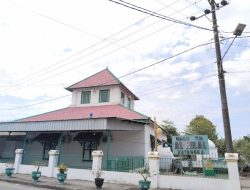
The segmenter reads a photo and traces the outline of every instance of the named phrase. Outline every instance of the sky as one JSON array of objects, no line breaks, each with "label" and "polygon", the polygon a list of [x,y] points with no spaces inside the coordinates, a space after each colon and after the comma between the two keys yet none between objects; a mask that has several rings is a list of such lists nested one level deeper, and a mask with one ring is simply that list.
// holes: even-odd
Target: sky
[{"label": "sky", "polygon": [[[131,0],[127,2],[163,15],[195,25],[201,28],[176,23],[139,12],[107,0],[1,0],[0,6],[0,121],[10,121],[70,106],[70,92],[64,88],[108,67],[124,84],[141,99],[135,103],[135,110],[150,117],[156,117],[158,124],[165,120],[173,121],[179,132],[183,132],[191,120],[197,115],[203,115],[214,123],[220,137],[224,137],[219,88],[218,82],[215,50],[213,42],[211,15],[203,16],[203,11],[210,8],[208,0]],[[228,5],[216,11],[219,29],[220,43],[222,55],[226,54],[223,60],[231,127],[233,139],[240,138],[250,133],[250,25],[249,14],[250,1],[242,0],[230,0]],[[225,53],[233,39],[233,32],[239,22],[247,25],[241,37],[236,38],[229,50]],[[153,64],[155,65],[125,77],[122,76]],[[190,16],[201,17],[194,21],[190,21]],[[184,53],[180,53],[196,46],[200,46]],[[200,45],[208,42],[208,45]]]}]

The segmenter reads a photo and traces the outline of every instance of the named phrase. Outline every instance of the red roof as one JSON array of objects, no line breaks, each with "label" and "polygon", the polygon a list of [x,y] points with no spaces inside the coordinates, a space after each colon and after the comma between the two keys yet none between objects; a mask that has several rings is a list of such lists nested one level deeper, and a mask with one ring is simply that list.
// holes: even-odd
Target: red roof
[{"label": "red roof", "polygon": [[69,90],[79,88],[91,87],[98,86],[115,85],[122,83],[107,69],[105,69],[87,78],[72,85],[66,88],[67,89]]},{"label": "red roof", "polygon": [[77,107],[69,107],[62,109],[42,114],[22,119],[18,120],[18,122],[26,122],[45,121],[66,120],[88,119],[90,118],[90,114],[92,113],[92,118],[119,118],[133,120],[139,120],[148,119],[148,117],[139,113],[129,109],[121,105],[101,105],[103,106],[99,106]]},{"label": "red roof", "polygon": [[122,83],[114,74],[110,72],[108,68],[107,68],[87,78],[72,85],[66,88],[67,90],[72,91],[73,89],[84,88],[100,86],[120,85],[122,85],[122,87],[132,95],[134,96],[135,100],[139,100],[140,99],[136,96],[124,85]]}]

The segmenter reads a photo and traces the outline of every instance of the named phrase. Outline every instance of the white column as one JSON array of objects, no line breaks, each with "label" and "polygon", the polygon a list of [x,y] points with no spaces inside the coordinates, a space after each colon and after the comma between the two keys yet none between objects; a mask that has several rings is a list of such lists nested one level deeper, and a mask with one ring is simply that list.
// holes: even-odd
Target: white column
[{"label": "white column", "polygon": [[93,151],[92,154],[93,159],[92,166],[92,170],[95,171],[101,170],[102,166],[102,160],[103,152],[99,150],[95,150],[97,151]]},{"label": "white column", "polygon": [[159,153],[157,152],[150,152],[148,153],[149,159],[149,167],[151,178],[150,177],[151,181],[151,187],[154,188],[158,188],[158,183],[159,167]]},{"label": "white column", "polygon": [[58,164],[58,159],[59,151],[57,150],[50,150],[49,153],[49,161],[48,165],[49,177],[53,177],[54,175],[54,169]]},{"label": "white column", "polygon": [[241,190],[240,180],[238,168],[238,154],[236,153],[225,153],[225,158],[227,162],[228,170],[229,180],[230,186],[230,190]]},{"label": "white column", "polygon": [[20,163],[21,165],[22,163],[23,149],[16,149],[15,152],[15,156],[14,169],[15,167],[14,173],[18,173]]}]

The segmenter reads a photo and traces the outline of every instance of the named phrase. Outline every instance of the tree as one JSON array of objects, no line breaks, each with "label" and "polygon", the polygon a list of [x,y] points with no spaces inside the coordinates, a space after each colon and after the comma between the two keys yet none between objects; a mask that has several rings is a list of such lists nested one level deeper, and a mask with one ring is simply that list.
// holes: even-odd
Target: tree
[{"label": "tree", "polygon": [[164,120],[162,124],[161,123],[161,127],[167,132],[167,139],[168,145],[172,145],[172,136],[178,136],[179,134],[176,127],[175,126],[173,121],[168,120]]},{"label": "tree", "polygon": [[235,152],[237,152],[242,156],[245,161],[250,162],[250,135],[246,135],[248,136],[245,136],[242,138],[234,141],[234,148]]},{"label": "tree", "polygon": [[189,125],[186,128],[185,134],[203,135],[208,135],[208,138],[215,143],[218,139],[218,137],[216,131],[216,126],[209,120],[203,116],[201,115],[196,115],[196,117],[190,121]]},{"label": "tree", "polygon": [[226,139],[220,138],[218,139],[214,142],[218,150],[218,152],[219,156],[224,157],[226,151],[226,147],[225,140]]}]

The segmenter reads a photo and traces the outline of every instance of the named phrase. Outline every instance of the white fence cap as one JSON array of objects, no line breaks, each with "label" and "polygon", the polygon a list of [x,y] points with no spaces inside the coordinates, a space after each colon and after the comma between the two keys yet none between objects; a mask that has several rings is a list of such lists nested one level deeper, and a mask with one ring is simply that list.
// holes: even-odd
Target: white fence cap
[{"label": "white fence cap", "polygon": [[225,159],[228,160],[233,160],[237,161],[238,159],[238,153],[225,153]]},{"label": "white fence cap", "polygon": [[96,150],[92,152],[92,156],[103,156],[103,151],[99,150]]}]

